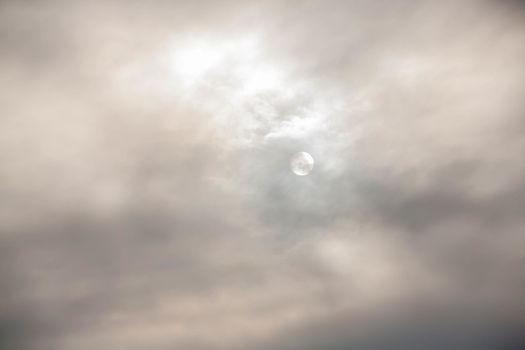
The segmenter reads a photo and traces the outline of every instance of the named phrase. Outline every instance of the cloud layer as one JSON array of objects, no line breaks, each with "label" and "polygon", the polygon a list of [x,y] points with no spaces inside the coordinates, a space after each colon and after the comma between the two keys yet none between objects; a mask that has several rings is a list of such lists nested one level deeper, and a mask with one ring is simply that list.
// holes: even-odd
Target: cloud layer
[{"label": "cloud layer", "polygon": [[[246,1],[154,1],[92,1],[0,2],[0,348],[49,350],[94,349],[282,350],[397,349],[518,350],[523,346],[525,279],[525,192],[524,179],[525,8],[520,1]],[[317,161],[311,174],[300,178],[289,170],[290,157],[300,150],[310,153]]]}]

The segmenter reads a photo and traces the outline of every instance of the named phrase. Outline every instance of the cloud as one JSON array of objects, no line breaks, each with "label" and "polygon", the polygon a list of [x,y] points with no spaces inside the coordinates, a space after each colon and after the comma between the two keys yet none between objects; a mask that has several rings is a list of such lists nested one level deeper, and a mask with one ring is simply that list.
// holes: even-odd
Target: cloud
[{"label": "cloud", "polygon": [[[241,349],[245,350],[272,349],[518,349],[523,340],[523,246],[524,170],[520,157],[523,152],[523,12],[517,2],[337,1],[122,2],[1,2],[0,115],[0,347],[8,349]],[[307,151],[317,160],[310,175],[297,178],[289,169],[290,156],[299,151]]]}]

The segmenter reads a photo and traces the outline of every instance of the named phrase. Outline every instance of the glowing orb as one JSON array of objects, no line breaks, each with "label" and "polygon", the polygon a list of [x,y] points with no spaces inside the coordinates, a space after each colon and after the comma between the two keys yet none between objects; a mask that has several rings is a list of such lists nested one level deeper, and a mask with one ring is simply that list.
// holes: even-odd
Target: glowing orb
[{"label": "glowing orb", "polygon": [[291,158],[290,163],[290,167],[293,173],[299,176],[305,176],[309,174],[313,170],[314,164],[314,159],[309,153],[305,152],[299,152],[294,154]]}]

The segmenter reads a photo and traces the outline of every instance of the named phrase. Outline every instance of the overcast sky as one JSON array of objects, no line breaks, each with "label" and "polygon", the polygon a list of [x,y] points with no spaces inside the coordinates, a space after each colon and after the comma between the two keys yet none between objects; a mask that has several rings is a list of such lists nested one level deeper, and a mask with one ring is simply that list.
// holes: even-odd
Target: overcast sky
[{"label": "overcast sky", "polygon": [[[525,344],[525,31],[525,3],[521,1],[296,0],[4,1],[0,1],[0,349],[16,350],[521,350]],[[309,176],[297,176],[289,168],[290,157],[301,150],[310,153],[316,162]]]}]

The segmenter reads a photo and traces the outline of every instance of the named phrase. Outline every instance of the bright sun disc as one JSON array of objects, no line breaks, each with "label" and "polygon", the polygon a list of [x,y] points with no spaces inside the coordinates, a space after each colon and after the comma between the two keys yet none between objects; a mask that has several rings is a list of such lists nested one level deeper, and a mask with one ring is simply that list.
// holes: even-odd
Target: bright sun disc
[{"label": "bright sun disc", "polygon": [[313,170],[314,164],[314,159],[309,153],[305,152],[298,152],[291,157],[290,163],[290,167],[293,173],[299,176],[305,176],[309,174]]}]

